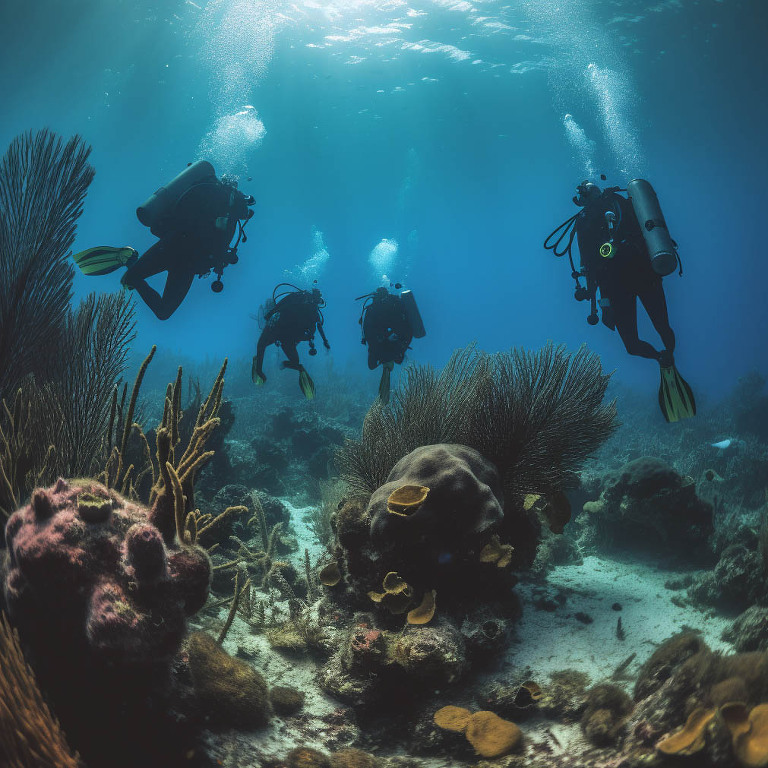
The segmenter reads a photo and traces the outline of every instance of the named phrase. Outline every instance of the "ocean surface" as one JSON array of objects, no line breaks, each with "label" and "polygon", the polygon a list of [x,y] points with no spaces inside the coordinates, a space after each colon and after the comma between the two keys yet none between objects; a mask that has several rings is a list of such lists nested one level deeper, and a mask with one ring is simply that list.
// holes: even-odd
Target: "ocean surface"
[{"label": "ocean surface", "polygon": [[[585,341],[622,380],[654,396],[656,366],[627,356],[615,332],[585,324],[586,307],[573,301],[569,267],[541,247],[546,234],[576,211],[571,201],[577,183],[604,173],[610,186],[641,176],[653,183],[684,263],[684,275],[665,278],[672,325],[678,336],[677,362],[702,399],[719,398],[749,369],[766,370],[766,263],[762,253],[767,171],[765,82],[768,9],[762,0],[590,0],[374,2],[367,0],[292,2],[237,0],[202,2],[8,2],[0,10],[0,142],[4,147],[17,133],[47,127],[63,135],[78,133],[92,146],[96,178],[88,194],[73,250],[103,243],[147,248],[155,239],[135,218],[135,207],[194,159],[209,159],[218,173],[233,174],[258,203],[236,266],[227,268],[221,295],[197,279],[182,308],[164,324],[139,305],[137,351],[155,344],[191,358],[252,355],[258,330],[252,316],[277,282],[318,283],[327,300],[326,325],[335,363],[364,367],[354,298],[391,279],[414,290],[429,334],[409,354],[412,360],[442,365],[453,349],[474,340],[486,351],[539,346],[550,338],[574,348]],[[78,276],[76,292],[117,290],[119,273],[97,279]],[[654,342],[653,334],[641,311],[641,329]]]}]

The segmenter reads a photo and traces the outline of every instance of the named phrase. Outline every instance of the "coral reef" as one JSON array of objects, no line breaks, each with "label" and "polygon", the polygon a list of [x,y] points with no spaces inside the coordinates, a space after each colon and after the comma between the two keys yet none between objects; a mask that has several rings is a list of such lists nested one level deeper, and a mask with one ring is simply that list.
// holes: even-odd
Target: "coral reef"
[{"label": "coral reef", "polygon": [[[441,590],[440,566],[452,560],[462,559],[486,542],[502,518],[503,493],[496,469],[475,450],[459,445],[440,444],[420,447],[405,456],[394,466],[385,483],[371,496],[367,512],[371,519],[371,540],[378,561],[385,562],[388,570],[397,570],[410,583]],[[409,484],[428,488],[423,501],[405,513],[394,511],[388,499],[396,491]]]},{"label": "coral reef", "polygon": [[18,639],[18,633],[10,627],[4,614],[0,611],[0,758],[3,764],[17,768],[34,768],[43,765],[53,768],[78,768],[81,764],[78,756],[71,751],[57,721],[48,708],[37,684],[34,674],[25,661]]},{"label": "coral reef", "polygon": [[715,606],[724,611],[731,614],[744,610],[751,604],[764,598],[766,593],[765,577],[762,572],[761,561],[758,551],[741,544],[735,543],[725,548],[713,570],[700,572],[687,592],[693,600],[706,605]]},{"label": "coral reef", "polygon": [[713,531],[712,507],[697,496],[695,482],[690,478],[682,476],[663,461],[650,457],[643,457],[627,463],[620,471],[607,475],[599,501],[586,503],[579,519],[581,530],[580,544],[588,546],[598,541],[611,547],[652,552],[656,555],[666,553],[689,561],[707,563],[714,560],[706,542]]}]

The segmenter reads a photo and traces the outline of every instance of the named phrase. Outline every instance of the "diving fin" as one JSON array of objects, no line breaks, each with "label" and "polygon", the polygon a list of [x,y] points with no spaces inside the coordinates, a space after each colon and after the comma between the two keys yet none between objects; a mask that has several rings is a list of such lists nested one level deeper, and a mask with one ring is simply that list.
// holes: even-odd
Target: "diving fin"
[{"label": "diving fin", "polygon": [[694,395],[690,386],[677,371],[673,364],[668,366],[660,366],[661,378],[659,393],[659,404],[662,412],[667,422],[676,422],[682,419],[693,417],[696,413],[696,407]]},{"label": "diving fin", "polygon": [[378,393],[381,401],[383,405],[389,404],[390,394],[390,386],[391,372],[393,367],[393,363],[383,363]]},{"label": "diving fin", "polygon": [[130,247],[97,246],[80,252],[73,255],[73,259],[84,275],[91,276],[106,275],[122,267],[129,266],[138,259],[138,252]]},{"label": "diving fin", "polygon": [[305,369],[302,368],[299,375],[299,382],[301,390],[307,400],[315,399],[315,386],[313,381]]},{"label": "diving fin", "polygon": [[253,383],[257,386],[262,386],[266,381],[266,377],[258,372],[257,363],[257,359],[255,356],[252,361],[251,376]]}]

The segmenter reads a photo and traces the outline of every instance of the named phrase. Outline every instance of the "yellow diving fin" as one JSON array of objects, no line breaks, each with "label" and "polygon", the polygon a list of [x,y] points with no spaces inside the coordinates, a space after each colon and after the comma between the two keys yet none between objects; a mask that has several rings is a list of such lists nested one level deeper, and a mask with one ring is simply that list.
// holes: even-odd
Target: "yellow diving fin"
[{"label": "yellow diving fin", "polygon": [[694,395],[690,386],[679,373],[674,365],[661,366],[661,379],[659,391],[659,402],[661,410],[667,422],[676,422],[682,419],[693,417],[696,413],[696,407]]},{"label": "yellow diving fin", "polygon": [[301,369],[299,376],[299,383],[301,390],[307,400],[315,399],[315,386],[313,381],[305,369]]},{"label": "yellow diving fin", "polygon": [[251,372],[251,376],[253,383],[257,386],[263,385],[266,381],[266,377],[259,373],[257,369],[257,358],[253,356]]},{"label": "yellow diving fin", "polygon": [[84,275],[91,276],[106,275],[122,267],[131,266],[138,258],[138,252],[129,246],[123,247],[97,246],[74,254],[73,259]]}]

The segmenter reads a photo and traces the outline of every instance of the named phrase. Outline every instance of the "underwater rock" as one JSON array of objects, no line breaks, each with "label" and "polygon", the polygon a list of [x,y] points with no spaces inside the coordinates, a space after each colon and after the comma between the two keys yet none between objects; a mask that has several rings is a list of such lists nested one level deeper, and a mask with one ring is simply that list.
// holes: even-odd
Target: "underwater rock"
[{"label": "underwater rock", "polygon": [[709,652],[709,648],[699,635],[693,632],[686,632],[675,635],[663,642],[642,666],[635,684],[633,696],[636,702],[648,697],[662,686],[672,675],[675,670],[686,661],[697,654]]},{"label": "underwater rock", "polygon": [[371,754],[358,749],[351,748],[343,749],[331,754],[330,761],[330,768],[379,768],[380,762],[375,756]]},{"label": "underwater rock", "polygon": [[530,571],[531,576],[542,577],[556,565],[580,565],[584,562],[577,543],[565,535],[555,534],[545,530],[536,553],[536,557]]},{"label": "underwater rock", "polygon": [[269,694],[272,707],[276,714],[284,716],[290,716],[300,711],[304,704],[305,698],[305,693],[294,688],[285,686],[276,686],[271,688]]},{"label": "underwater rock", "polygon": [[470,659],[479,661],[493,659],[507,646],[511,628],[509,619],[497,616],[487,606],[483,606],[470,613],[460,625],[460,632],[465,642],[467,655]]},{"label": "underwater rock", "polygon": [[[437,559],[441,553],[464,550],[481,535],[488,534],[501,521],[503,495],[498,474],[494,466],[473,449],[461,445],[441,444],[420,447],[398,461],[390,473],[387,482],[373,494],[369,503],[372,539],[382,552],[404,546],[410,551],[418,548],[421,559],[429,552]],[[388,508],[387,500],[394,491],[405,485],[427,486],[429,493],[422,504],[407,514],[393,514]]]},{"label": "underwater rock", "polygon": [[453,684],[461,677],[468,667],[464,640],[461,634],[450,622],[444,620],[432,625],[417,627],[406,627],[403,632],[389,638],[388,651],[390,659],[400,666],[408,675],[408,679],[420,680],[439,687]]},{"label": "underwater rock", "polygon": [[255,494],[259,502],[264,513],[267,529],[271,530],[278,522],[287,525],[291,522],[291,515],[289,510],[283,502],[278,498],[263,491],[256,491]]},{"label": "underwater rock", "polygon": [[283,764],[285,768],[331,768],[330,760],[328,756],[321,752],[312,748],[304,747],[298,747],[289,751],[285,759]]},{"label": "underwater rock", "polygon": [[744,610],[766,593],[760,555],[757,551],[751,550],[743,545],[731,545],[723,551],[713,571],[708,571],[698,575],[688,590],[688,595],[694,600],[704,604],[717,607],[724,611],[732,613]]},{"label": "underwater rock", "polygon": [[663,461],[649,456],[630,461],[620,471],[609,474],[605,479],[603,490],[598,501],[586,503],[578,521],[581,531],[580,542],[581,546],[615,548],[671,555],[677,558],[697,562],[710,562],[713,558],[706,541],[713,531],[712,507],[697,496],[695,483],[692,478],[682,476]]},{"label": "underwater rock", "polygon": [[207,726],[211,728],[236,728],[245,730],[259,727],[267,723],[271,714],[270,702],[267,685],[261,674],[246,662],[231,656],[224,651],[211,636],[203,632],[193,632],[188,639],[186,646],[196,697],[204,714]]},{"label": "underwater rock", "polygon": [[619,686],[609,683],[603,683],[589,690],[586,695],[586,708],[581,721],[581,729],[590,742],[598,746],[606,746],[616,743],[619,734],[634,706],[632,699]]},{"label": "underwater rock", "polygon": [[730,628],[724,632],[723,639],[727,640],[733,644],[737,651],[741,652],[754,651],[765,651],[768,647],[768,608],[761,606],[752,606],[739,616]]},{"label": "underwater rock", "polygon": [[574,723],[580,721],[586,706],[586,690],[590,682],[589,677],[583,672],[576,670],[569,669],[557,671],[551,674],[549,679],[542,687],[542,696],[536,704],[539,711],[549,718],[560,720],[565,723]]}]

